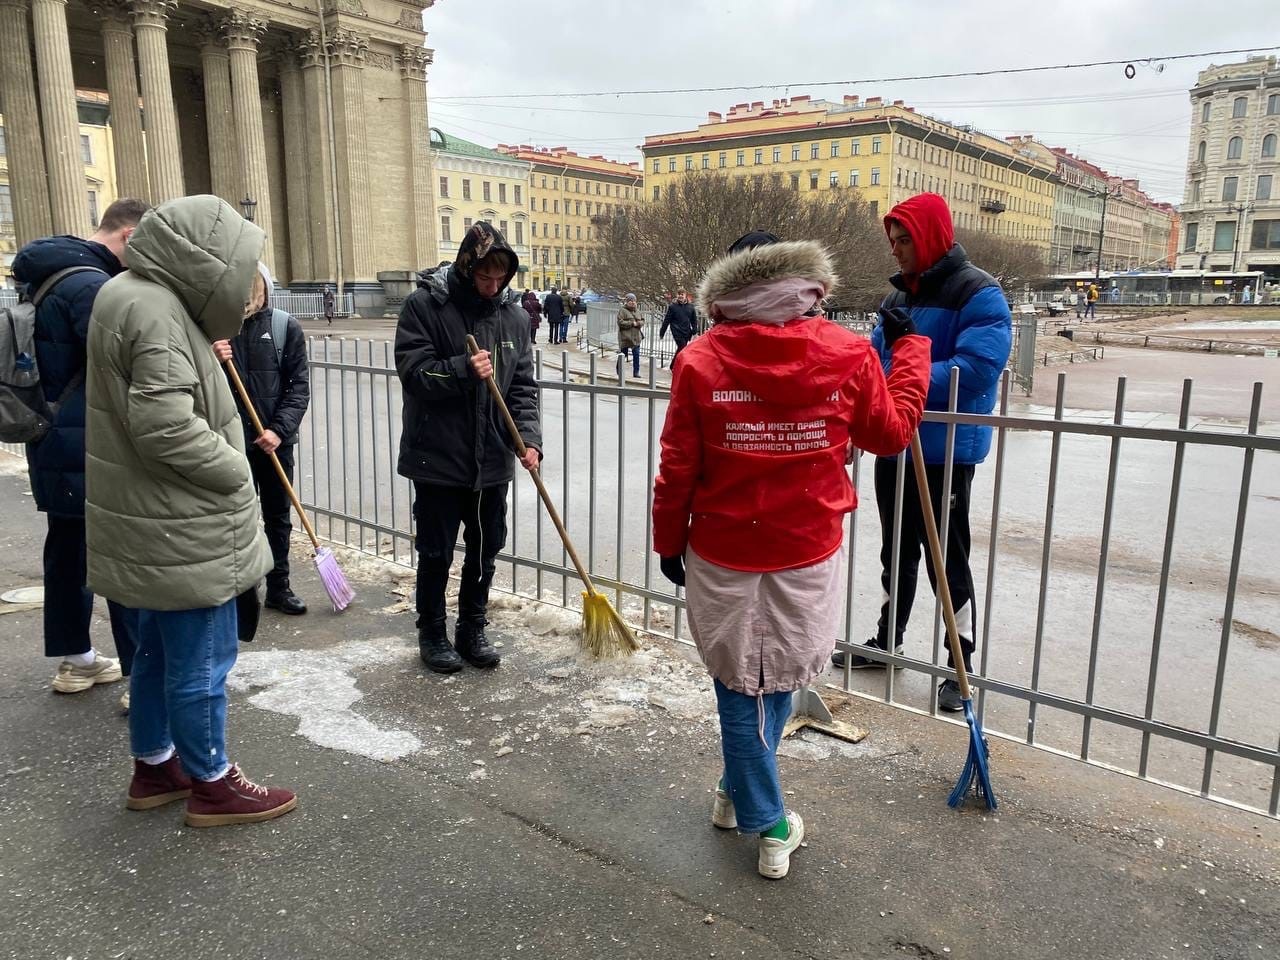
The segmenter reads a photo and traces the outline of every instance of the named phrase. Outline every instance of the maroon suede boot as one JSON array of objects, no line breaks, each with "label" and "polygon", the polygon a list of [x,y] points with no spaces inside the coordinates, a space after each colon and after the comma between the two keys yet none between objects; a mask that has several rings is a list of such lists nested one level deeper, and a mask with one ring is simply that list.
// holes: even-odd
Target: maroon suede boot
[{"label": "maroon suede boot", "polygon": [[293,791],[283,788],[258,785],[245,778],[236,765],[232,765],[224,777],[212,782],[193,780],[191,794],[187,804],[185,822],[191,827],[207,827],[258,822],[276,818],[294,809],[298,799]]},{"label": "maroon suede boot", "polygon": [[189,797],[192,791],[192,781],[183,770],[176,754],[161,764],[151,765],[135,759],[133,775],[128,790],[126,807],[131,810],[146,810],[155,808],[177,800]]}]

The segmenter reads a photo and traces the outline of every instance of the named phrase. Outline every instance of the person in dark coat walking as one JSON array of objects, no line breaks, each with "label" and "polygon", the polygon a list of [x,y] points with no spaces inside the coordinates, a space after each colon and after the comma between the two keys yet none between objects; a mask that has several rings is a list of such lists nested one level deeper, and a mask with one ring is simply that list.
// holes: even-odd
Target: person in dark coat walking
[{"label": "person in dark coat walking", "polygon": [[[943,196],[927,193],[914,196],[892,208],[883,221],[900,273],[890,279],[895,289],[885,300],[880,312],[895,323],[907,318],[931,343],[931,373],[926,410],[947,410],[951,369],[959,370],[959,412],[989,414],[994,407],[999,379],[1009,357],[1012,337],[1010,309],[998,281],[971,263],[962,246],[955,242],[951,214]],[[903,493],[897,589],[896,625],[889,623],[897,462],[892,458],[878,458],[875,464],[874,481],[882,531],[881,563],[884,598],[875,636],[866,641],[867,649],[890,650],[900,655],[916,589],[919,560],[927,537],[913,470],[907,468]],[[945,575],[953,603],[966,666],[971,671],[975,640],[975,591],[970,562],[970,490],[976,467],[990,451],[991,427],[963,423],[955,428]],[[942,523],[948,425],[924,422],[919,431],[936,521]],[[938,689],[938,708],[952,713],[964,709],[956,680],[944,679]],[[883,322],[874,329],[871,340],[891,374],[893,358]],[[884,660],[852,654],[851,668],[884,668]],[[923,551],[931,584],[937,576],[927,549]],[[832,657],[837,666],[844,666],[845,653],[841,650]]]},{"label": "person in dark coat walking", "polygon": [[305,337],[298,319],[271,306],[272,279],[265,265],[258,264],[267,292],[262,306],[246,320],[238,336],[212,344],[220,363],[232,357],[266,431],[259,438],[237,393],[237,404],[245,432],[247,456],[259,497],[265,533],[275,562],[266,576],[265,606],[291,616],[305,614],[307,609],[290,585],[289,550],[292,528],[292,503],[268,456],[273,451],[292,484],[298,429],[309,407],[310,396]]},{"label": "person in dark coat walking", "polygon": [[335,294],[332,288],[326,284],[323,291],[322,299],[324,316],[328,324],[331,325],[335,316],[336,301]]},{"label": "person in dark coat walking", "polygon": [[671,362],[671,367],[674,368],[675,360],[691,339],[696,328],[696,315],[694,306],[689,302],[687,292],[682,288],[677,290],[675,299],[668,307],[659,331],[659,339],[664,338],[669,328],[676,345],[676,350]]},{"label": "person in dark coat walking", "polygon": [[521,299],[521,305],[529,317],[530,325],[530,342],[536,342],[536,336],[541,321],[542,307],[536,295],[530,289],[526,288]]},{"label": "person in dark coat walking", "polygon": [[[15,256],[12,267],[14,277],[30,296],[55,274],[69,268],[88,268],[61,278],[44,297],[37,310],[35,332],[36,352],[45,399],[53,405],[70,388],[44,438],[26,448],[32,492],[38,510],[46,514],[47,533],[44,545],[44,589],[43,620],[45,656],[61,659],[52,686],[56,692],[76,694],[97,684],[117,681],[130,673],[135,646],[130,620],[119,605],[108,600],[108,609],[118,660],[97,654],[91,643],[90,634],[94,596],[86,587],[85,450],[86,345],[93,304],[102,285],[125,268],[122,261],[126,243],[149,206],[141,200],[121,199],[107,207],[96,232],[87,240],[72,236],[49,237],[28,243]],[[120,703],[128,709],[127,692]]]},{"label": "person in dark coat walking", "polygon": [[543,307],[549,324],[549,342],[553,344],[563,342],[565,338],[562,323],[565,318],[565,304],[557,289],[553,287],[545,299]]},{"label": "person in dark coat walking", "polygon": [[[414,482],[416,542],[419,558],[416,588],[417,629],[421,659],[429,669],[441,673],[456,673],[465,661],[477,667],[496,667],[501,657],[485,636],[487,603],[497,555],[506,541],[506,493],[514,472],[514,453],[507,428],[484,380],[492,374],[528,449],[521,466],[533,470],[541,460],[539,393],[534,375],[528,314],[514,302],[503,303],[502,292],[519,269],[519,260],[500,232],[484,220],[471,226],[451,267],[434,272],[427,287],[411,293],[400,310],[395,343],[396,368],[404,389],[403,426],[397,472]],[[445,591],[460,525],[465,546],[454,645],[450,645],[446,624]],[[472,334],[482,349],[470,357],[465,336]]]}]

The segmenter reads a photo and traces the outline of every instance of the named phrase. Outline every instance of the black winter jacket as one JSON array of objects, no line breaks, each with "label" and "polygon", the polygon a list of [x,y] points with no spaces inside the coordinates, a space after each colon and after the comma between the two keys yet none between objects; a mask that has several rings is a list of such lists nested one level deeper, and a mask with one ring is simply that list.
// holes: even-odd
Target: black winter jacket
[{"label": "black winter jacket", "polygon": [[84,516],[85,462],[85,395],[86,343],[93,303],[102,284],[125,268],[112,252],[103,245],[71,236],[57,236],[32,241],[18,252],[11,267],[15,278],[31,295],[55,272],[73,266],[93,266],[104,272],[86,271],[70,276],[59,282],[41,303],[37,311],[35,330],[36,357],[46,400],[54,404],[78,373],[82,380],[58,410],[49,432],[37,443],[26,446],[33,498],[39,510],[60,516],[75,517]]},{"label": "black winter jacket", "polygon": [[557,323],[563,319],[565,315],[565,307],[563,299],[558,293],[552,292],[546,296],[543,306],[544,311],[549,321],[553,323]]},{"label": "black winter jacket", "polygon": [[[296,444],[298,430],[309,406],[310,395],[305,336],[299,322],[291,315],[288,321],[283,353],[278,364],[272,335],[272,310],[268,299],[267,305],[246,321],[240,333],[230,341],[234,361],[264,426],[278,435],[284,445]],[[246,448],[252,451],[256,433],[237,393],[237,403],[245,430]]]},{"label": "black winter jacket", "polygon": [[692,338],[696,325],[696,317],[694,305],[690,303],[682,304],[674,300],[667,308],[659,333],[659,338],[664,336],[669,328],[674,339],[680,342],[686,342]]},{"label": "black winter jacket", "polygon": [[396,367],[404,388],[403,425],[398,466],[399,474],[416,481],[477,489],[511,481],[514,465],[513,446],[500,412],[496,410],[485,383],[472,374],[465,338],[469,332],[492,356],[495,378],[526,445],[542,450],[538,388],[533,372],[529,316],[517,302],[509,302],[488,311],[460,310],[457,288],[461,281],[452,265],[432,274],[426,287],[417,290],[406,299],[399,316],[395,344]]}]

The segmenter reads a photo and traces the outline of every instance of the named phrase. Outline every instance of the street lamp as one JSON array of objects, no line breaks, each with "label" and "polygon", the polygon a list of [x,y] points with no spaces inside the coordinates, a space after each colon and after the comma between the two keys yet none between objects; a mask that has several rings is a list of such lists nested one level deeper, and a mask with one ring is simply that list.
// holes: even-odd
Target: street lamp
[{"label": "street lamp", "polygon": [[1254,209],[1254,203],[1251,201],[1246,203],[1228,204],[1226,208],[1227,212],[1237,214],[1238,219],[1233,251],[1232,274],[1236,271],[1237,267],[1240,237],[1244,229],[1244,214]]},{"label": "street lamp", "polygon": [[255,221],[257,202],[247,195],[240,203],[244,218],[251,223]]}]

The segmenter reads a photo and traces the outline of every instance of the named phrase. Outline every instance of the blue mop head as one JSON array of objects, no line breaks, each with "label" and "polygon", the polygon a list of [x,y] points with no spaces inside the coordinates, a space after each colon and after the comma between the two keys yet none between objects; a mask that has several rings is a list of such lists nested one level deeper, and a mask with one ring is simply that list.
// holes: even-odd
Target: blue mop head
[{"label": "blue mop head", "polygon": [[966,762],[960,777],[948,800],[948,805],[954,809],[963,805],[972,786],[978,796],[986,805],[989,810],[996,810],[997,802],[991,784],[988,763],[988,745],[979,723],[974,713],[971,699],[962,700],[965,717],[970,733],[970,743]]}]

